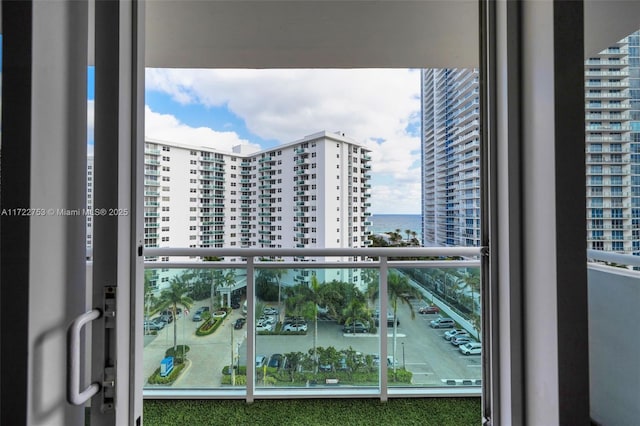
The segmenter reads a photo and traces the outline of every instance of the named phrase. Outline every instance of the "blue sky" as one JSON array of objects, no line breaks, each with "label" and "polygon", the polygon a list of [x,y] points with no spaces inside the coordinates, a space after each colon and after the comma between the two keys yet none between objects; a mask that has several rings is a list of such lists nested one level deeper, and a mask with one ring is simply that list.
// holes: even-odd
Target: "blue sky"
[{"label": "blue sky", "polygon": [[[145,104],[146,108],[146,137],[157,139],[208,146],[225,151],[238,144],[248,145],[255,150],[271,148],[280,144],[291,142],[318,131],[339,131],[372,149],[372,213],[420,213],[420,70],[399,69],[395,70],[209,70],[147,69],[146,74]],[[93,110],[93,70],[89,69],[89,113]],[[88,120],[92,127],[92,116]]]}]

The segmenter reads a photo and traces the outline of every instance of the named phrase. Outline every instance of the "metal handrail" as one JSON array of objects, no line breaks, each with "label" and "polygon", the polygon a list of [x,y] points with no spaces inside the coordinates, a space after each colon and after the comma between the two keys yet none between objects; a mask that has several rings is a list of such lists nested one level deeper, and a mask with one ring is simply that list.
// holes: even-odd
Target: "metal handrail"
[{"label": "metal handrail", "polygon": [[588,260],[592,260],[606,262],[610,262],[622,265],[626,265],[631,266],[640,267],[640,256],[636,256],[628,254],[589,249],[587,252],[587,256]]},{"label": "metal handrail", "polygon": [[383,247],[361,248],[172,248],[144,248],[144,256],[215,256],[222,257],[226,256],[241,257],[283,257],[287,256],[302,257],[364,257],[439,257],[443,256],[448,257],[458,256],[463,257],[476,257],[481,255],[482,247]]}]

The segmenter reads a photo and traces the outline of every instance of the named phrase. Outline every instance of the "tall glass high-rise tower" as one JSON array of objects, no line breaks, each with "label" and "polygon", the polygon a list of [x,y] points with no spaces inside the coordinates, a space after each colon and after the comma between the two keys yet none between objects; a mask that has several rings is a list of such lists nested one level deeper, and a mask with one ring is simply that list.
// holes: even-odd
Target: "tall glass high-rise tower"
[{"label": "tall glass high-rise tower", "polygon": [[609,47],[596,56],[587,59],[585,66],[585,107],[587,179],[587,242],[590,249],[640,254],[640,66],[639,59],[640,33],[636,32]]},{"label": "tall glass high-rise tower", "polygon": [[423,69],[421,77],[422,109],[422,219],[423,246],[480,246],[480,170],[479,93],[477,69]]}]

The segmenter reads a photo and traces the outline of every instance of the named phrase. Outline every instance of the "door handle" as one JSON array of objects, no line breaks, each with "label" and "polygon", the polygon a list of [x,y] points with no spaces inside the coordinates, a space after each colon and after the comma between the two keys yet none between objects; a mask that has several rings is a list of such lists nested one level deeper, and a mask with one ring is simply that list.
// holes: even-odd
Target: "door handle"
[{"label": "door handle", "polygon": [[88,387],[80,392],[80,371],[81,361],[80,334],[83,326],[92,321],[101,317],[102,313],[99,309],[93,309],[82,314],[72,321],[68,329],[67,340],[68,346],[67,351],[67,400],[70,404],[77,405],[82,405],[100,391],[100,384],[96,382],[91,383]]}]

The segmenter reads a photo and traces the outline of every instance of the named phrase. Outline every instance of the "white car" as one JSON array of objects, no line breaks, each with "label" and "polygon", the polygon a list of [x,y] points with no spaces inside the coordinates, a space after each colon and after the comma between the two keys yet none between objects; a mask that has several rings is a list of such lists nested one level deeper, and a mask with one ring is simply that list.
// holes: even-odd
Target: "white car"
[{"label": "white car", "polygon": [[282,330],[285,331],[290,331],[294,332],[297,331],[301,331],[306,332],[308,328],[307,329],[307,324],[295,324],[289,323],[284,326]]},{"label": "white car", "polygon": [[271,325],[275,324],[276,321],[274,317],[262,315],[258,320],[260,322]]},{"label": "white car", "polygon": [[449,331],[445,332],[443,336],[445,340],[450,340],[454,337],[463,336],[469,336],[469,334],[466,330],[462,329],[454,329]]},{"label": "white car", "polygon": [[472,337],[468,336],[462,336],[458,335],[453,337],[450,341],[452,345],[457,346],[464,344],[470,343],[475,341]]},{"label": "white car", "polygon": [[459,351],[465,355],[474,355],[481,354],[481,343],[477,342],[468,342],[470,343],[463,344],[459,346]]},{"label": "white car", "polygon": [[270,307],[266,307],[263,309],[263,313],[266,315],[276,315],[278,314],[278,310],[275,308]]},{"label": "white car", "polygon": [[256,326],[256,331],[271,331],[272,329],[271,325],[270,324],[266,324],[262,322],[258,322]]}]

